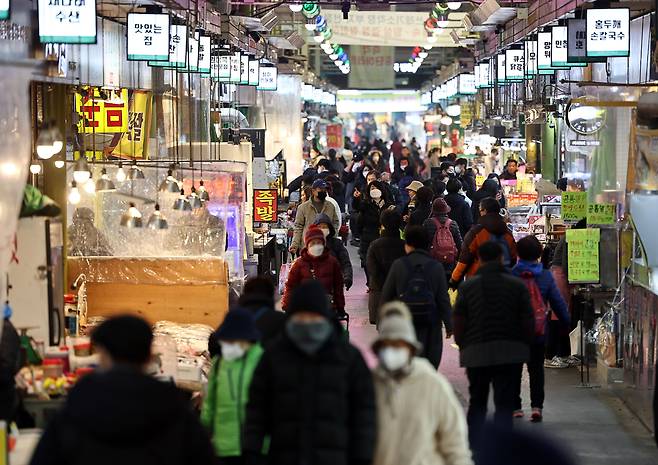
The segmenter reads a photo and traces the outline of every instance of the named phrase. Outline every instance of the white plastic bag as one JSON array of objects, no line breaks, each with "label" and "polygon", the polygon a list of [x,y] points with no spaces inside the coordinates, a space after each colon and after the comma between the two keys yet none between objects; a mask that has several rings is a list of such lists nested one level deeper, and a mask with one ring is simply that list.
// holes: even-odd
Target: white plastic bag
[{"label": "white plastic bag", "polygon": [[291,254],[288,254],[288,261],[281,265],[279,276],[279,280],[278,289],[280,295],[284,295],[285,287],[292,264],[290,257],[291,257]]},{"label": "white plastic bag", "polygon": [[581,343],[581,321],[578,321],[577,325],[573,331],[571,331],[569,336],[570,338],[571,351],[571,355],[576,356],[582,356]]}]

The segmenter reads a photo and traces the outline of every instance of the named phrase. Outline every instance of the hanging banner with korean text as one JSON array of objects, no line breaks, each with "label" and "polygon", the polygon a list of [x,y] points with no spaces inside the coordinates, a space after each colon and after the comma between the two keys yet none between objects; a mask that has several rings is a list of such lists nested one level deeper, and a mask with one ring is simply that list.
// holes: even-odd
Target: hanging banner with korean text
[{"label": "hanging banner with korean text", "polygon": [[531,78],[538,73],[537,64],[537,50],[538,44],[537,40],[529,40],[524,43],[525,73],[525,78]]},{"label": "hanging banner with korean text", "polygon": [[573,18],[567,20],[567,60],[570,62],[583,62],[587,61],[587,55],[586,46],[587,40],[586,23],[586,19],[577,19]]},{"label": "hanging banner with korean text", "polygon": [[39,39],[41,43],[80,44],[95,44],[97,40],[96,0],[68,0],[64,1],[38,0],[37,6],[38,10],[38,19]]},{"label": "hanging banner with korean text", "polygon": [[563,220],[574,221],[578,221],[587,217],[587,207],[588,203],[587,196],[587,192],[563,192],[561,198],[561,216]]},{"label": "hanging banner with korean text", "polygon": [[267,91],[276,91],[278,87],[278,68],[275,66],[269,66],[261,65],[259,71],[260,76],[259,79],[259,83],[256,90]]},{"label": "hanging banner with korean text", "polygon": [[505,51],[505,72],[506,80],[511,81],[521,81],[525,78],[524,49],[520,48],[511,48]]},{"label": "hanging banner with korean text", "polygon": [[78,133],[92,134],[121,133],[127,131],[128,119],[128,89],[108,90],[101,98],[100,88],[96,87],[82,87],[80,93],[75,93],[76,105],[76,111],[79,117],[78,128]]},{"label": "hanging banner with korean text", "polygon": [[599,245],[600,247],[600,230],[596,228],[589,228],[587,229],[570,229],[566,231],[566,236],[568,255],[568,279],[569,283],[598,283],[600,280]]},{"label": "hanging banner with korean text", "polygon": [[127,131],[122,134],[116,146],[110,143],[110,153],[113,157],[144,159],[148,158],[148,144],[149,132],[151,125],[152,93],[147,91],[140,91],[136,90],[132,92]]},{"label": "hanging banner with korean text", "polygon": [[395,61],[395,48],[391,47],[354,45],[350,47],[349,55],[351,67],[351,71],[349,74],[349,87],[353,89],[390,89],[394,87],[395,81],[394,65]]},{"label": "hanging banner with korean text", "polygon": [[617,209],[615,204],[589,204],[587,211],[587,225],[610,225],[616,223]]},{"label": "hanging banner with korean text", "polygon": [[130,61],[148,60],[153,61],[161,61],[165,62],[169,60],[170,42],[170,17],[166,14],[136,13],[129,13],[127,17],[127,59]]},{"label": "hanging banner with korean text", "polygon": [[278,198],[277,189],[253,189],[253,203],[254,207],[253,216],[253,221],[256,223],[274,223],[278,221]]},{"label": "hanging banner with korean text", "polygon": [[173,68],[186,68],[188,31],[187,26],[175,25],[170,26],[170,36],[169,61],[149,61],[147,65],[151,66]]},{"label": "hanging banner with korean text", "polygon": [[586,63],[576,62],[569,62],[568,57],[568,30],[567,26],[555,26],[551,28],[552,45],[551,54],[551,65],[556,68],[563,67],[581,67],[586,66]]},{"label": "hanging banner with korean text", "polygon": [[477,93],[477,90],[475,84],[475,75],[471,73],[465,73],[459,75],[458,90],[459,95],[473,95]]},{"label": "hanging banner with korean text", "polygon": [[337,124],[326,125],[327,148],[340,149],[344,147],[344,141],[342,131],[342,125]]},{"label": "hanging banner with korean text", "polygon": [[630,50],[630,10],[627,8],[611,8],[609,9],[588,9],[586,15],[586,49],[588,57],[628,57]]},{"label": "hanging banner with korean text", "polygon": [[202,35],[199,37],[198,48],[198,67],[197,71],[203,74],[209,74],[211,69],[211,37]]}]

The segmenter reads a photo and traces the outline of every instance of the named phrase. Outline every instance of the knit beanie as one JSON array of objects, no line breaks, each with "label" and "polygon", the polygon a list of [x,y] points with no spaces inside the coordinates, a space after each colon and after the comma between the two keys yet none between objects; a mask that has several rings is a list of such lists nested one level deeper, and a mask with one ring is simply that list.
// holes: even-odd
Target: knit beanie
[{"label": "knit beanie", "polygon": [[293,290],[287,310],[288,316],[300,311],[316,313],[331,319],[332,315],[330,306],[324,286],[318,280],[307,280],[300,284]]},{"label": "knit beanie", "polygon": [[411,315],[407,306],[403,302],[397,301],[393,301],[384,305],[380,310],[379,334],[373,345],[373,350],[377,351],[380,344],[384,341],[400,340],[409,344],[418,351],[422,350],[422,345],[418,342]]},{"label": "knit beanie", "polygon": [[308,246],[309,242],[313,240],[320,240],[326,245],[325,237],[321,229],[316,225],[311,225],[306,232],[304,238],[304,242],[305,246]]},{"label": "knit beanie", "polygon": [[451,210],[451,208],[443,198],[438,198],[436,199],[435,199],[432,206],[432,210],[433,214],[448,214]]}]

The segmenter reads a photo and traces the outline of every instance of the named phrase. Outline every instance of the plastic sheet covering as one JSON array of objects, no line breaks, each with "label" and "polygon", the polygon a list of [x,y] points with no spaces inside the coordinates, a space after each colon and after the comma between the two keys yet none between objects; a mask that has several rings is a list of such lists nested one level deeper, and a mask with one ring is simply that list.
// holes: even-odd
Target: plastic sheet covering
[{"label": "plastic sheet covering", "polygon": [[0,298],[4,301],[7,287],[5,282],[7,270],[11,259],[14,246],[14,236],[28,170],[30,151],[31,130],[29,116],[30,105],[28,91],[31,73],[31,68],[18,68],[10,66],[1,66],[0,71],[0,132],[4,141],[0,146]]},{"label": "plastic sheet covering", "polygon": [[[243,230],[244,176],[244,164],[222,163],[222,171],[204,171],[202,180],[211,197],[202,208],[189,212],[181,212],[172,208],[180,193],[159,192],[159,187],[167,175],[166,170],[147,166],[141,166],[146,179],[116,181],[117,166],[105,165],[108,174],[117,187],[116,191],[89,193],[84,186],[79,187],[82,199],[78,205],[69,205],[68,234],[69,278],[84,274],[88,282],[103,283],[158,284],[163,285],[179,284],[192,285],[226,284],[225,257],[227,249],[234,256],[241,256],[244,244],[238,237]],[[142,216],[143,228],[129,228],[120,225],[121,217],[128,209],[133,202]],[[189,170],[177,170],[174,175],[189,196],[192,185],[199,189],[199,171],[193,177]],[[163,230],[153,230],[146,227],[157,201],[169,227]],[[97,180],[101,174],[102,165],[92,165],[92,180]],[[127,162],[122,169],[127,172],[130,166]],[[69,182],[73,177],[69,170]]]}]

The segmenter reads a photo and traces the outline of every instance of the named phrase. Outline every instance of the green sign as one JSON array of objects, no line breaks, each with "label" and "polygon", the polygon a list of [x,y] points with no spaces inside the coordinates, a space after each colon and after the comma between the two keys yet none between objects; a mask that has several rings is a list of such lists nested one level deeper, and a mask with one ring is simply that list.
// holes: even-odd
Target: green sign
[{"label": "green sign", "polygon": [[600,230],[595,228],[577,230],[571,229],[566,231],[566,239],[568,247],[568,279],[569,283],[598,283],[600,279],[599,250],[600,238]]},{"label": "green sign", "polygon": [[616,204],[589,204],[587,211],[587,225],[603,225],[614,224],[616,221]]},{"label": "green sign", "polygon": [[587,217],[587,207],[588,203],[587,198],[587,192],[563,192],[561,198],[561,215],[563,220],[572,220],[577,221]]}]

